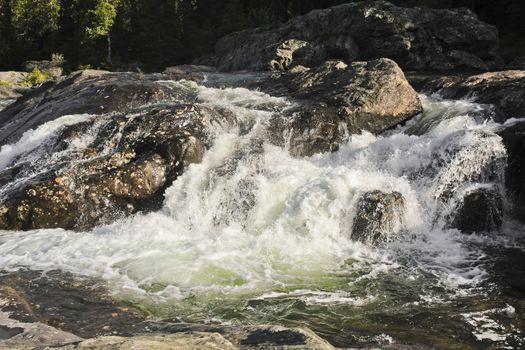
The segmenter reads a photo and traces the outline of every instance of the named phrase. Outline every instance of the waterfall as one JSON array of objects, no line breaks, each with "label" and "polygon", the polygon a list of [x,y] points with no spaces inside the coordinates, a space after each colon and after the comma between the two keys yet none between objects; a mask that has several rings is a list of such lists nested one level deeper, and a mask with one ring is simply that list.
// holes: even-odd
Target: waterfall
[{"label": "waterfall", "polygon": [[[451,217],[467,191],[478,188],[492,188],[503,195],[506,153],[500,137],[495,134],[496,124],[490,121],[490,109],[467,101],[452,101],[421,95],[425,112],[408,123],[379,136],[368,133],[349,135],[338,151],[305,158],[292,157],[285,148],[267,143],[269,119],[284,109],[293,107],[296,102],[244,88],[212,87],[185,81],[162,81],[166,85],[181,84],[196,91],[198,104],[219,106],[232,112],[239,122],[233,126],[214,126],[212,142],[201,163],[189,166],[166,191],[162,209],[156,212],[143,213],[85,232],[72,232],[60,229],[1,233],[0,238],[0,266],[6,270],[28,268],[47,271],[57,269],[106,280],[117,297],[128,298],[154,306],[164,302],[172,305],[172,312],[201,320],[228,320],[223,305],[239,305],[239,300],[252,300],[246,309],[257,309],[257,302],[294,299],[313,306],[342,305],[364,308],[371,305],[390,305],[395,298],[391,289],[385,290],[385,283],[394,285],[408,295],[406,303],[437,304],[448,309],[447,300],[477,294],[490,272],[481,245],[495,238],[490,235],[467,236],[448,226]],[[66,160],[92,145],[103,122],[92,124],[85,133],[73,137],[65,148],[54,154],[49,154],[46,146],[64,126],[91,121],[92,115],[77,115],[58,118],[26,133],[18,142],[3,146],[0,152],[0,165],[13,167],[33,161],[32,173],[19,174],[15,182],[2,184],[0,194],[37,177],[40,170]],[[372,191],[400,194],[404,208],[392,218],[389,238],[374,245],[355,240],[352,236],[360,199]],[[277,309],[263,309],[270,315],[280,315]],[[191,301],[199,300],[201,307]]]}]

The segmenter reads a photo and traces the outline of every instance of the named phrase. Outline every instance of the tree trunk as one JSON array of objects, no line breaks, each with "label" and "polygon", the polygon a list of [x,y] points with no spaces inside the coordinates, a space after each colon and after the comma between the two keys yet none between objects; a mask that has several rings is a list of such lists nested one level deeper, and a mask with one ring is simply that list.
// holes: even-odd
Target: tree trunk
[{"label": "tree trunk", "polygon": [[109,34],[107,36],[107,64],[110,66],[108,67],[112,67],[112,55],[111,38]]}]

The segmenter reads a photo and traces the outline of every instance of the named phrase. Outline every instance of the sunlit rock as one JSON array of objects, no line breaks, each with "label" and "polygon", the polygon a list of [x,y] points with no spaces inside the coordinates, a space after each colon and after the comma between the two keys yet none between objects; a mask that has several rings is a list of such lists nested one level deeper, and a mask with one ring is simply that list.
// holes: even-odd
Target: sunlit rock
[{"label": "sunlit rock", "polygon": [[416,93],[406,80],[402,71],[393,61],[384,59],[367,62],[354,62],[350,66],[340,61],[329,61],[314,69],[302,69],[279,76],[274,83],[278,92],[305,102],[301,105],[285,111],[282,116],[276,116],[272,121],[271,136],[274,143],[282,145],[287,144],[292,154],[299,156],[309,156],[316,153],[335,151],[348,135],[365,131],[378,134],[411,118],[422,111],[421,103]]},{"label": "sunlit rock", "polygon": [[377,190],[364,193],[358,201],[355,210],[355,215],[353,221],[351,239],[365,243],[374,244],[384,241],[387,241],[393,238],[405,229],[405,200],[399,192],[392,192],[388,193]]}]

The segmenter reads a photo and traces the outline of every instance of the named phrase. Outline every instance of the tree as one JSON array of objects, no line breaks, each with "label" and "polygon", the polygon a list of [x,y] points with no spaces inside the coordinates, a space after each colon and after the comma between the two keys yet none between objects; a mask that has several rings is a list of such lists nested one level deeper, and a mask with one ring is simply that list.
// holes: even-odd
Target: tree
[{"label": "tree", "polygon": [[98,0],[94,10],[89,10],[89,15],[93,17],[92,25],[86,28],[86,34],[91,38],[95,38],[105,36],[107,41],[107,56],[106,61],[110,67],[112,64],[112,55],[111,32],[114,25],[117,12],[118,0]]}]

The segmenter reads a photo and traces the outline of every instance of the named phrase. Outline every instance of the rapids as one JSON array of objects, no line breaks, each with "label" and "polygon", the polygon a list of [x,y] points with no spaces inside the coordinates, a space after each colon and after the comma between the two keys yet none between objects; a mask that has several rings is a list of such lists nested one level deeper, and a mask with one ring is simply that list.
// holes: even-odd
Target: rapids
[{"label": "rapids", "polygon": [[[447,101],[435,96],[420,95],[426,112],[406,124],[377,137],[367,133],[349,136],[338,152],[300,159],[291,157],[285,149],[264,142],[264,131],[271,116],[296,102],[243,88],[202,85],[186,81],[162,81],[158,84],[181,84],[198,92],[198,103],[219,105],[232,111],[241,122],[239,127],[215,130],[214,142],[201,163],[192,165],[167,189],[163,208],[157,212],[140,214],[88,232],[72,232],[59,229],[0,233],[0,269],[9,270],[24,268],[47,271],[56,269],[98,278],[108,284],[116,297],[139,305],[158,319],[168,318],[186,322],[267,323],[308,326],[337,346],[392,346],[411,343],[446,348],[520,348],[524,344],[519,324],[523,318],[517,300],[505,296],[494,268],[506,248],[523,250],[525,246],[516,234],[524,228],[507,219],[501,231],[467,236],[447,227],[447,219],[465,192],[476,187],[492,187],[504,193],[503,173],[506,155],[489,107],[465,101]],[[350,236],[356,204],[361,194],[376,189],[401,193],[406,201],[405,231],[394,239],[374,247],[352,241]],[[25,133],[19,141],[0,149],[0,166],[4,168],[29,160],[45,166],[53,157],[43,157],[44,145],[61,127],[86,120],[90,115],[63,116]],[[63,152],[75,152],[94,141],[89,134],[82,135]],[[213,76],[210,81],[221,81],[224,76]]]}]

